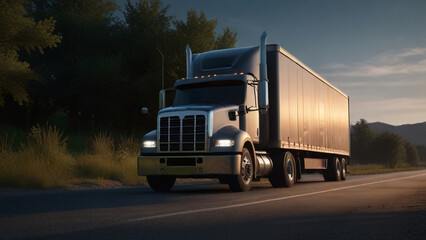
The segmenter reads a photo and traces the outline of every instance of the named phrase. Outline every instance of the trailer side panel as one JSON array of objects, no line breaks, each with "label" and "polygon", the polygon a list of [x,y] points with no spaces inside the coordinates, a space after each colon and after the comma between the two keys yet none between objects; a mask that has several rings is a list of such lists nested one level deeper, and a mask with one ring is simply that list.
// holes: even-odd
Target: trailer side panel
[{"label": "trailer side panel", "polygon": [[[279,148],[294,149],[343,155],[349,156],[349,105],[348,97],[298,60],[286,52],[278,51],[282,48],[268,48],[268,76],[270,83],[270,128],[271,130],[269,148]],[[271,49],[277,49],[272,52]]]}]

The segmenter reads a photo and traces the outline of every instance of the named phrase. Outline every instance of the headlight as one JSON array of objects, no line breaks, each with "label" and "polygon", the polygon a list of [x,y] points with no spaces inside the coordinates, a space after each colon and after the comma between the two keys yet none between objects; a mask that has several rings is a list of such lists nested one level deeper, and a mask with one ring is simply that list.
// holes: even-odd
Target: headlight
[{"label": "headlight", "polygon": [[216,140],[215,147],[229,147],[234,146],[234,140],[228,139],[218,139],[220,140]]},{"label": "headlight", "polygon": [[146,148],[155,148],[156,146],[156,142],[154,141],[148,140],[143,142],[143,147]]}]

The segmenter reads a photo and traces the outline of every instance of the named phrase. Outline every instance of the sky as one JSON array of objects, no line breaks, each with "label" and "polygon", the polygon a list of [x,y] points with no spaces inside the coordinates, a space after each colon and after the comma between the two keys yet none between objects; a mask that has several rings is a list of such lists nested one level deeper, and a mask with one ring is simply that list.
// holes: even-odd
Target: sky
[{"label": "sky", "polygon": [[[224,27],[229,27],[237,32],[237,47],[258,45],[260,35],[265,30],[268,35],[267,42],[280,45],[345,93],[350,96],[350,115],[352,124],[363,118],[370,122],[379,121],[394,125],[418,123],[426,121],[426,1],[403,0],[399,1],[389,0],[360,0],[354,1],[332,0],[223,0],[163,0],[164,5],[170,4],[169,15],[185,20],[187,10],[192,9],[199,11],[204,10],[208,19],[218,19],[217,31],[221,32]],[[126,0],[115,0],[121,7]]]}]

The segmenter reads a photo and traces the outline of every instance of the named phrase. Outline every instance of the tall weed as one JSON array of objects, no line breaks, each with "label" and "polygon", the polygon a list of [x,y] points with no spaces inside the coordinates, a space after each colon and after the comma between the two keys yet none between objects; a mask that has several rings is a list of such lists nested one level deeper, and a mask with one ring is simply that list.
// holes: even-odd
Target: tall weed
[{"label": "tall weed", "polygon": [[0,185],[4,186],[27,187],[37,187],[44,188],[64,186],[67,180],[71,178],[71,169],[74,163],[74,160],[68,151],[66,145],[66,140],[61,132],[55,127],[48,126],[44,128],[35,125],[28,136],[26,144],[22,144],[18,151],[12,151],[9,144],[5,141],[5,137],[2,137],[1,152]]},{"label": "tall weed", "polygon": [[74,176],[78,178],[86,178],[107,179],[119,181],[127,185],[134,185],[144,183],[145,179],[137,175],[137,164],[136,160],[139,148],[138,141],[130,138],[122,138],[118,144],[115,144],[114,139],[107,134],[101,133],[92,138],[91,147],[87,153],[80,155],[76,160]]}]

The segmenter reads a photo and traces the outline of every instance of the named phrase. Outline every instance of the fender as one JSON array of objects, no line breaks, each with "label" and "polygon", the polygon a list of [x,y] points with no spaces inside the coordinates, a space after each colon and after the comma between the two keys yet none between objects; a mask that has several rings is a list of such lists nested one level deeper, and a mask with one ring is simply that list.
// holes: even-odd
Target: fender
[{"label": "fender", "polygon": [[[233,126],[226,126],[217,131],[212,137],[210,143],[210,153],[220,152],[241,153],[245,145],[249,144],[251,149],[248,150],[252,152],[252,158],[254,165],[254,179],[256,176],[256,170],[258,166],[258,161],[257,163],[255,149],[252,139],[248,133]],[[230,147],[216,147],[215,144],[218,139],[227,139],[234,140],[234,145]]]}]

